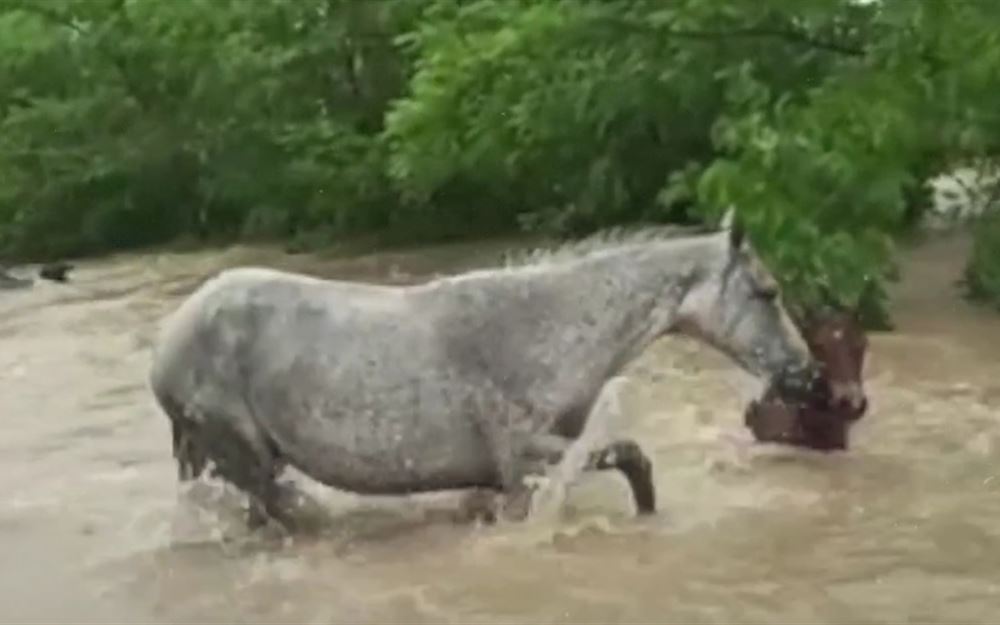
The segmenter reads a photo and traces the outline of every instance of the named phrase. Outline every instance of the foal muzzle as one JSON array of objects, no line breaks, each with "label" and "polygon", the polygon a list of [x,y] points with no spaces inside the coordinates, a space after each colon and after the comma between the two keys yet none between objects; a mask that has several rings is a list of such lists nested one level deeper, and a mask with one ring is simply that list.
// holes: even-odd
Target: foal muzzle
[{"label": "foal muzzle", "polygon": [[866,413],[868,406],[868,401],[865,392],[859,383],[837,383],[835,382],[830,385],[831,391],[831,402],[832,406],[846,415],[851,419],[858,419]]}]

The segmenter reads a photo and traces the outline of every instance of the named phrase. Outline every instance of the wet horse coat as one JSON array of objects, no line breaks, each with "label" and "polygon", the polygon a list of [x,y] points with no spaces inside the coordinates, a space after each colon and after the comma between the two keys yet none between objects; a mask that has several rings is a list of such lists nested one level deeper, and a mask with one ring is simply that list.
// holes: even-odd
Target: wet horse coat
[{"label": "wet horse coat", "polygon": [[[523,478],[562,458],[597,417],[594,413],[605,384],[657,337],[671,331],[685,330],[725,351],[745,368],[758,375],[809,378],[813,373],[809,351],[778,301],[775,283],[736,229],[694,237],[626,242],[587,254],[546,263],[474,272],[402,288],[326,280],[265,269],[245,268],[225,271],[192,294],[166,323],[158,343],[150,378],[152,391],[172,423],[174,451],[183,480],[199,476],[210,461],[219,475],[251,495],[251,504],[281,519],[275,477],[286,463],[326,485],[358,493],[387,494],[480,487],[512,494],[524,491]],[[608,448],[591,450],[587,469],[620,468],[630,477],[640,509],[652,511],[654,504],[648,464],[635,442],[621,441]]]}]

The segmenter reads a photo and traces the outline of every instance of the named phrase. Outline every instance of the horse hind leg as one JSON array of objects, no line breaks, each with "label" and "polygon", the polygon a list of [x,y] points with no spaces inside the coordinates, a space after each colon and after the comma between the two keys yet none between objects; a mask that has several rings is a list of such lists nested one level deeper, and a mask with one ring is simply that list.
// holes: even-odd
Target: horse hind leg
[{"label": "horse hind leg", "polygon": [[243,431],[248,428],[237,427],[231,419],[209,415],[199,426],[198,443],[205,458],[213,463],[211,474],[228,482],[247,495],[249,500],[248,523],[252,528],[260,526],[273,519],[287,531],[292,531],[297,527],[288,510],[282,504],[287,499],[285,491],[276,481],[280,463],[272,447],[260,433]]},{"label": "horse hind leg", "polygon": [[173,443],[173,454],[178,466],[178,479],[183,482],[194,480],[203,473],[207,460],[203,451],[198,444],[197,424],[171,420]]},{"label": "horse hind leg", "polygon": [[181,406],[168,397],[159,397],[162,406],[170,421],[172,438],[172,452],[177,464],[177,472],[179,481],[185,482],[197,479],[204,471],[207,461],[204,448],[200,445],[201,437],[199,430],[199,424],[195,421],[187,418]]}]

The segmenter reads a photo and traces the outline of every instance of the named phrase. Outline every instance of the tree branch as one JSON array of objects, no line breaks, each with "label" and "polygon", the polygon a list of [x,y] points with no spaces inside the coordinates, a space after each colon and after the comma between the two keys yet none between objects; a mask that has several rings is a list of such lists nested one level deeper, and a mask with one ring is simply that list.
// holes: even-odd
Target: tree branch
[{"label": "tree branch", "polygon": [[3,7],[7,10],[17,10],[34,15],[54,24],[65,27],[82,36],[86,35],[86,31],[70,18],[48,7],[37,4],[15,3]]},{"label": "tree branch", "polygon": [[[145,94],[128,69],[125,59],[120,55],[110,50],[98,40],[95,44],[96,50],[113,66],[118,73],[128,93],[142,109],[147,111],[151,109],[151,101]],[[39,4],[17,3],[7,6],[7,10],[18,10],[38,17],[55,25],[67,28],[83,38],[90,34],[70,17]]]},{"label": "tree branch", "polygon": [[864,48],[833,41],[819,39],[801,31],[759,27],[748,27],[724,31],[687,30],[677,29],[670,29],[663,31],[665,35],[681,38],[712,40],[719,40],[739,38],[753,38],[776,39],[807,47],[854,57],[863,57],[867,52]]},{"label": "tree branch", "polygon": [[785,28],[762,26],[751,26],[735,28],[727,30],[712,30],[673,28],[668,27],[660,28],[641,21],[626,18],[618,22],[632,29],[642,32],[659,34],[668,37],[709,41],[718,41],[730,39],[771,39],[810,48],[852,57],[863,57],[869,52],[866,48],[842,42],[815,37],[807,32],[793,27]]}]

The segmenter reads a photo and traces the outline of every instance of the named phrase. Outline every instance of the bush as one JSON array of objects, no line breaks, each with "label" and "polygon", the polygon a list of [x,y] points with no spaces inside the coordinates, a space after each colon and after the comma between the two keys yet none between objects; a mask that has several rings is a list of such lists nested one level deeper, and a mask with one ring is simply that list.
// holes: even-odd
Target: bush
[{"label": "bush", "polygon": [[[994,42],[1000,2],[830,2],[826,0],[765,0],[748,4],[699,0],[297,0],[185,0],[181,2],[122,2],[118,0],[0,0],[0,253],[21,256],[80,254],[187,238],[281,237],[313,245],[349,234],[377,234],[396,241],[479,235],[517,229],[572,236],[627,222],[712,221],[733,205],[794,303],[813,305],[830,293],[847,305],[862,301],[870,325],[887,325],[885,282],[894,275],[894,240],[920,221],[927,199],[926,179],[950,164],[1000,154],[1000,48]],[[981,233],[971,271],[981,292],[991,291],[990,234]]]},{"label": "bush", "polygon": [[343,233],[386,227],[396,202],[378,135],[387,102],[402,91],[406,67],[392,41],[430,0],[396,0],[391,3],[360,3],[349,0],[304,0],[293,4],[277,0],[187,0],[177,3],[124,3],[113,0],[0,0],[0,246],[0,253],[27,258],[82,254],[167,241],[183,235],[211,238],[286,236],[320,227]]},{"label": "bush", "polygon": [[987,304],[1000,310],[1000,211],[994,210],[977,223],[974,230],[973,250],[965,272],[965,279],[969,295],[974,299]]}]

